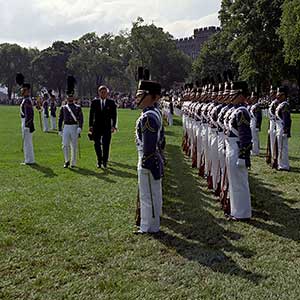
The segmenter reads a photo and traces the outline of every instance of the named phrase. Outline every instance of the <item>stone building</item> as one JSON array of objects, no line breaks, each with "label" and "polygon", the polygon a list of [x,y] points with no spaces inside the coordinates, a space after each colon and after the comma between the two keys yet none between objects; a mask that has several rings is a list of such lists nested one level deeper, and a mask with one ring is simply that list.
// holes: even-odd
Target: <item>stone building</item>
[{"label": "stone building", "polygon": [[194,29],[194,34],[192,37],[186,38],[181,38],[176,40],[176,44],[178,49],[179,49],[192,58],[193,60],[196,59],[199,54],[204,43],[214,34],[220,31],[220,27],[211,26],[209,27],[202,28],[196,29]]}]

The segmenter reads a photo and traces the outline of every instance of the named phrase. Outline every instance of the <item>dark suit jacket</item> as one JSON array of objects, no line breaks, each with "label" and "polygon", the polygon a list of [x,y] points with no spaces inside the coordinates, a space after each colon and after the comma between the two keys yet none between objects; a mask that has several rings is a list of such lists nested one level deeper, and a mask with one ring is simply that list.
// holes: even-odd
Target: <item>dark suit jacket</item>
[{"label": "dark suit jacket", "polygon": [[90,110],[89,119],[89,127],[93,127],[93,134],[96,135],[101,135],[111,133],[111,131],[112,127],[116,127],[117,117],[117,107],[114,101],[109,99],[106,99],[106,101],[105,106],[103,110],[101,110],[101,106],[100,99],[96,99],[92,101]]}]

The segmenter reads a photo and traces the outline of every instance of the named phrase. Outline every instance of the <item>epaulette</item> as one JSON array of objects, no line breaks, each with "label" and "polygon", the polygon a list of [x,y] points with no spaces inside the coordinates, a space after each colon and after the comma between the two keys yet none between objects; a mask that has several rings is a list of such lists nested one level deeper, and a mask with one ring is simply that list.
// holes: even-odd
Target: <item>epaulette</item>
[{"label": "epaulette", "polygon": [[156,131],[151,125],[149,121],[149,117],[147,115],[145,118],[146,120],[142,128],[142,132],[146,132],[144,131],[149,130],[151,132],[156,132]]},{"label": "epaulette", "polygon": [[250,126],[250,123],[246,118],[243,112],[240,113],[240,118],[236,121],[238,121],[237,124],[239,126],[241,126],[243,124],[247,124],[245,125]]}]

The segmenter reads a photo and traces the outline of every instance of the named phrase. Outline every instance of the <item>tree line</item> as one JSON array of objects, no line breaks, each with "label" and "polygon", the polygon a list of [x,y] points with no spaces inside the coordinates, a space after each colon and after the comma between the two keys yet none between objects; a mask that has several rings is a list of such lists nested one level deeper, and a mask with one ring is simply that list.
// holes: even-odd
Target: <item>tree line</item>
[{"label": "tree line", "polygon": [[33,95],[43,87],[57,91],[60,97],[64,94],[66,86],[66,80],[68,73],[76,77],[78,95],[82,97],[93,97],[98,86],[105,83],[116,90],[130,93],[135,87],[136,68],[141,65],[147,67],[151,70],[152,79],[160,81],[166,88],[171,87],[174,81],[182,82],[188,76],[191,69],[191,59],[177,49],[174,38],[168,33],[153,24],[149,25],[145,24],[142,18],[138,18],[133,24],[130,31],[122,31],[118,35],[106,34],[99,36],[94,32],[85,34],[77,40],[67,43],[63,41],[56,41],[49,47],[41,51],[35,48],[26,48],[19,45],[6,43],[0,44],[0,85],[7,86],[9,100],[17,89],[15,78],[16,72],[22,72],[28,82],[32,84]]},{"label": "tree line", "polygon": [[236,80],[246,80],[250,85],[252,89],[261,92],[266,92],[270,85],[277,85],[282,84],[282,80],[287,79],[300,85],[300,0],[222,0],[219,15],[222,30],[211,38],[204,46],[200,54],[193,64],[193,78],[198,80],[205,77],[217,77],[217,74],[223,74],[223,70],[232,69]]}]

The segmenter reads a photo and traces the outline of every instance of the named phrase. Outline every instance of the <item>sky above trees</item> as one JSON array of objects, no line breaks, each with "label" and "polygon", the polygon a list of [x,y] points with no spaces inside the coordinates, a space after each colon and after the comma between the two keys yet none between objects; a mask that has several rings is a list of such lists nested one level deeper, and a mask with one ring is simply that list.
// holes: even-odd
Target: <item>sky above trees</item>
[{"label": "sky above trees", "polygon": [[100,35],[109,32],[114,33],[131,28],[131,24],[140,16],[148,23],[154,22],[157,26],[161,26],[175,37],[183,37],[192,35],[194,28],[215,25],[219,25],[218,16],[221,1],[217,0],[166,0],[162,1],[156,0],[148,1],[126,0],[28,0],[0,0],[1,8],[0,26],[1,30],[0,43],[6,42],[15,43],[28,47],[36,47],[42,49],[47,47],[57,40],[70,41],[79,37],[88,32],[96,32]]}]

